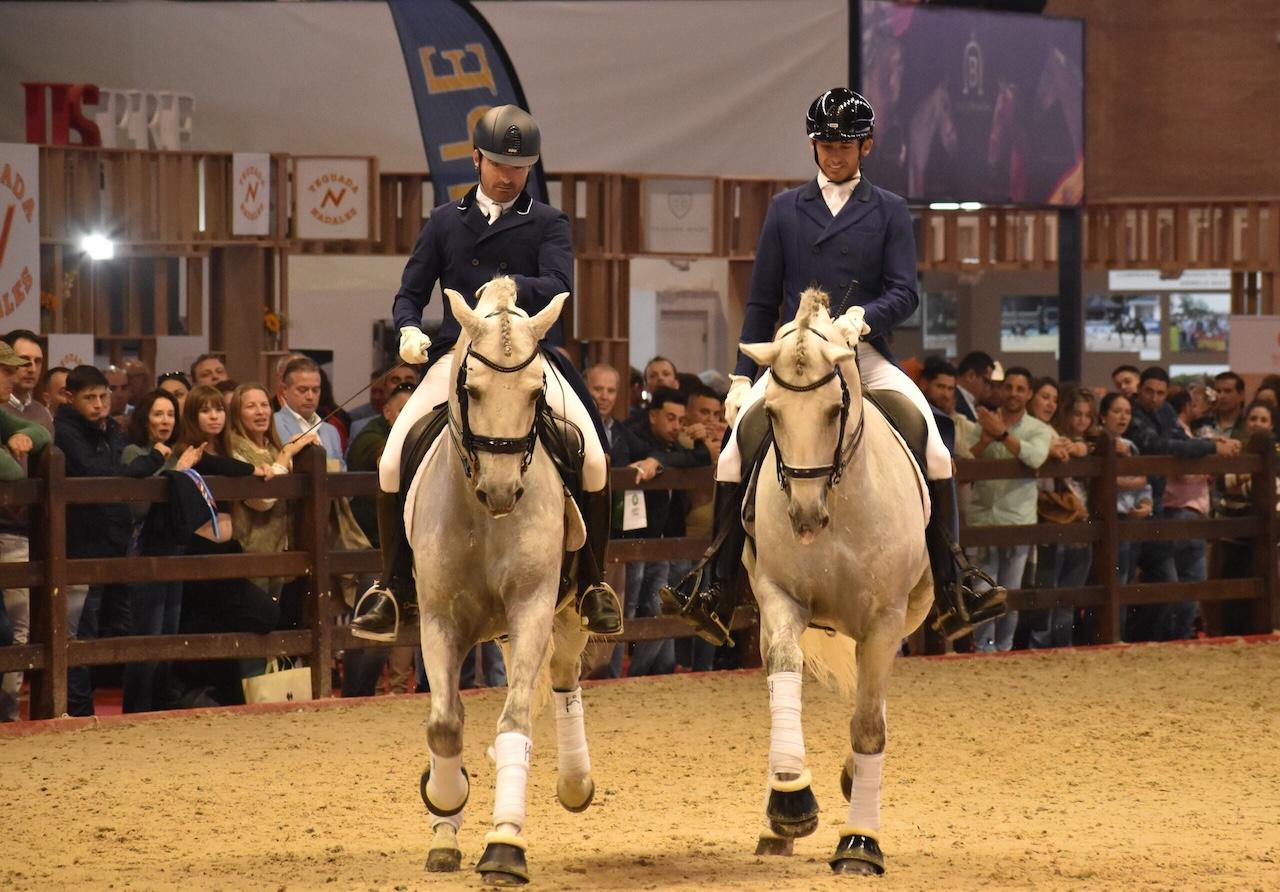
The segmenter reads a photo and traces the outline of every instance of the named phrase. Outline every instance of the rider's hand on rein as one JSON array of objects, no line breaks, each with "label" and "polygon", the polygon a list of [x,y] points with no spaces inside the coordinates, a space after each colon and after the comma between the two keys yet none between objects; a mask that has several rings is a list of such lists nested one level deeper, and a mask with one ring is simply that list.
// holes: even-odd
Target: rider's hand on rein
[{"label": "rider's hand on rein", "polygon": [[431,344],[430,338],[418,328],[411,326],[407,326],[400,329],[399,355],[404,362],[411,364],[421,364],[426,362]]}]

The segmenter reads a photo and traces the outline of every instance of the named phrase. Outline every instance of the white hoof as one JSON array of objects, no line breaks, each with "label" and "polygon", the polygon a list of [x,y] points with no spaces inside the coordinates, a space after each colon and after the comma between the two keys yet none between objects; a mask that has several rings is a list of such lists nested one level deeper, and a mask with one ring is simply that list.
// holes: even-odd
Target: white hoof
[{"label": "white hoof", "polygon": [[593,801],[595,786],[590,775],[576,779],[559,778],[557,784],[557,798],[567,811],[578,813],[585,811]]}]

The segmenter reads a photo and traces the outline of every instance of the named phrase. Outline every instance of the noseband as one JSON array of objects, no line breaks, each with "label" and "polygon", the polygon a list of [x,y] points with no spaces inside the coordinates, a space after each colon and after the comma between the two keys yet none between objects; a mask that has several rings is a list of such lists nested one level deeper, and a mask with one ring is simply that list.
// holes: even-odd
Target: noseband
[{"label": "noseband", "polygon": [[537,399],[534,410],[534,419],[527,434],[520,437],[492,437],[476,434],[471,428],[469,420],[469,397],[466,389],[468,360],[473,358],[498,373],[516,373],[528,367],[539,354],[540,348],[535,345],[533,352],[520,363],[509,366],[502,365],[477,352],[469,345],[458,372],[456,384],[460,421],[449,411],[449,429],[460,456],[465,476],[470,479],[480,452],[496,454],[522,454],[520,473],[524,473],[530,465],[538,438],[537,420],[546,408],[546,387],[544,374],[543,388]]},{"label": "noseband", "polygon": [[[827,478],[826,487],[831,488],[839,483],[846,465],[861,441],[864,429],[865,411],[860,413],[857,425],[848,445],[844,447],[844,440],[851,403],[851,395],[844,377],[837,364],[830,373],[807,385],[796,385],[785,380],[771,369],[771,379],[785,390],[797,393],[811,392],[830,383],[833,379],[839,382],[841,389],[841,408],[837,435],[832,461],[825,465],[810,467],[795,467],[786,463],[774,429],[773,415],[768,415],[769,433],[774,445],[779,486],[789,493],[791,479],[808,479]],[[829,340],[818,332],[809,329],[810,333],[825,341]]]}]

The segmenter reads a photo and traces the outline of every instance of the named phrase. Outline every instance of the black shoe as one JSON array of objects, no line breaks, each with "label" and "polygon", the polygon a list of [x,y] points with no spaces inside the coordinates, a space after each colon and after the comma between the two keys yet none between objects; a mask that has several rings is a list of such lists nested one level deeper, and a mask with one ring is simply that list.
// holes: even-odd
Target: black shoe
[{"label": "black shoe", "polygon": [[955,544],[958,536],[958,520],[954,479],[929,481],[928,486],[932,504],[932,513],[926,531],[926,540],[935,586],[935,600],[937,615],[931,626],[946,640],[953,641],[971,632],[975,625],[998,618],[1006,613],[1007,590],[979,568],[971,566],[963,551]]},{"label": "black shoe", "polygon": [[663,586],[659,593],[667,613],[686,621],[700,638],[715,646],[733,645],[730,627],[737,600],[737,576],[746,535],[741,523],[741,488],[740,484],[717,482],[715,492],[714,521],[716,530],[711,548],[689,574],[675,586]]},{"label": "black shoe", "polygon": [[399,603],[392,590],[375,583],[357,602],[357,610],[366,599],[370,599],[369,607],[353,620],[350,628],[353,636],[369,640],[392,642],[397,639],[400,625],[411,623],[417,619],[418,611],[416,603]]},{"label": "black shoe", "polygon": [[605,582],[586,587],[578,597],[577,608],[584,629],[598,635],[619,635],[623,628],[623,616],[618,597],[611,587]]}]

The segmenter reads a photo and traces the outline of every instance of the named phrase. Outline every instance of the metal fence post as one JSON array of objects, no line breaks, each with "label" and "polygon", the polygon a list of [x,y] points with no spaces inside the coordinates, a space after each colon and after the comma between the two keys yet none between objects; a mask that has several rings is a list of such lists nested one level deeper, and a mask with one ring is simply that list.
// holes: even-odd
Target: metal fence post
[{"label": "metal fence post", "polygon": [[43,647],[44,669],[31,675],[30,717],[34,719],[47,719],[63,715],[67,710],[68,641],[66,577],[66,545],[65,456],[55,446],[48,446],[40,458],[37,476],[44,481],[46,498],[30,511],[30,559],[42,561],[44,585],[30,589],[30,641]]}]

